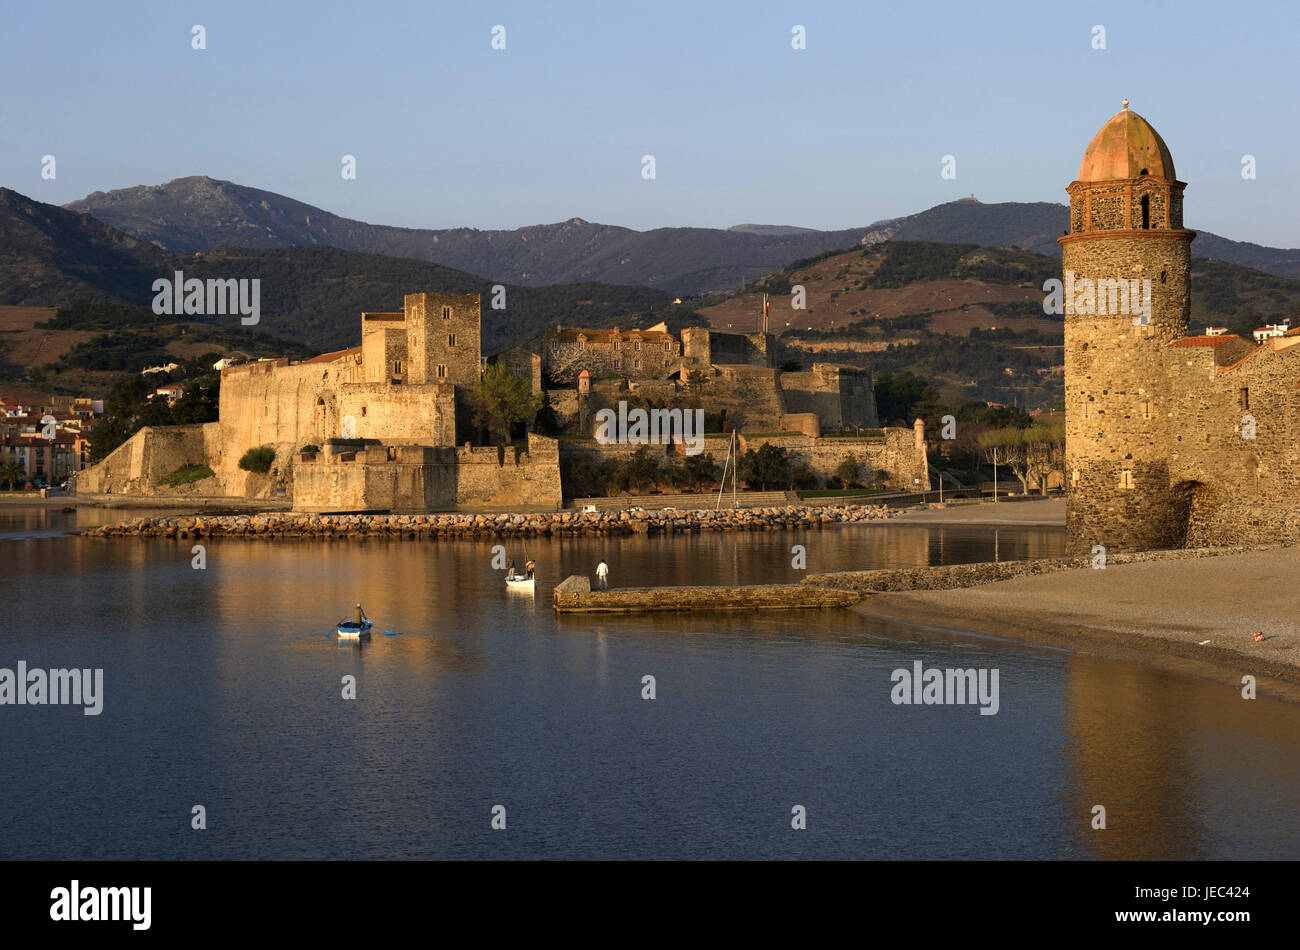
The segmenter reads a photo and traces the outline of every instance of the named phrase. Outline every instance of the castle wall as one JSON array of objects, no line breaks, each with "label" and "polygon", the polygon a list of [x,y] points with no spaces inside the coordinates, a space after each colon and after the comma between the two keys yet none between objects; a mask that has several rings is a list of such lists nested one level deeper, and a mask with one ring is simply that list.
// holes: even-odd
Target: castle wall
[{"label": "castle wall", "polygon": [[1230,368],[1220,367],[1214,353],[1203,347],[1173,347],[1165,352],[1172,386],[1180,397],[1169,447],[1171,483],[1185,497],[1188,522],[1186,544],[1196,546],[1293,541],[1300,532],[1300,509],[1294,496],[1300,473],[1300,336],[1273,339]]},{"label": "castle wall", "polygon": [[[757,450],[764,444],[771,443],[790,452],[796,463],[807,462],[814,471],[825,478],[833,476],[837,467],[850,455],[854,455],[863,468],[873,472],[882,469],[890,473],[887,485],[905,490],[915,490],[917,478],[928,489],[929,477],[923,433],[919,436],[916,429],[886,428],[877,436],[834,438],[813,438],[806,435],[740,436],[740,451]],[[594,440],[566,440],[561,447],[565,457],[585,455],[592,464],[598,465],[608,460],[621,461],[641,448],[640,445],[618,443],[602,445]],[[720,469],[727,455],[730,435],[706,437],[702,452],[712,454]],[[684,457],[661,444],[645,445],[663,466],[671,459],[681,461]]]},{"label": "castle wall", "polygon": [[530,433],[526,451],[516,453],[515,446],[445,448],[373,445],[349,458],[350,453],[340,454],[321,453],[314,462],[298,462],[294,471],[294,510],[309,511],[385,510],[395,512],[450,510],[460,506],[534,506],[555,507],[561,503],[558,442]]},{"label": "castle wall", "polygon": [[868,370],[815,363],[810,371],[779,374],[778,378],[786,413],[816,413],[823,429],[854,428],[877,428],[878,423],[872,375]]},{"label": "castle wall", "polygon": [[294,465],[294,511],[361,511],[420,512],[452,509],[457,501],[454,450],[415,446],[379,446],[358,453],[348,462],[337,456],[319,455],[316,461]]},{"label": "castle wall", "polygon": [[[173,490],[161,484],[162,480],[182,466],[192,464],[208,464],[211,450],[216,444],[218,423],[143,428],[97,464],[79,473],[76,480],[76,488],[79,493],[118,493],[169,494]],[[176,493],[187,494],[202,493],[221,494],[223,486],[214,478],[178,488]]]},{"label": "castle wall", "polygon": [[830,438],[813,438],[803,435],[755,438],[742,436],[742,451],[755,450],[768,443],[784,448],[792,454],[796,462],[807,462],[814,471],[826,478],[834,475],[838,466],[852,455],[864,471],[885,470],[890,474],[885,483],[888,487],[911,491],[917,488],[918,481],[922,489],[929,490],[929,471],[923,436],[918,443],[916,429],[892,427],[880,430],[881,436]]},{"label": "castle wall", "polygon": [[562,502],[559,466],[559,444],[556,440],[529,432],[526,451],[517,454],[513,446],[504,446],[504,453],[499,453],[497,446],[479,447],[461,447],[456,450],[456,501],[461,506],[537,506],[558,507]]}]

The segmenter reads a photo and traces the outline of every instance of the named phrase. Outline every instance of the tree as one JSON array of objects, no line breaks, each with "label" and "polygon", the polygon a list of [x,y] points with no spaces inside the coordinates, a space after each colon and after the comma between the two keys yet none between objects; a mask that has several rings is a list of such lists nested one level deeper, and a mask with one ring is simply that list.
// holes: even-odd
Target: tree
[{"label": "tree", "polygon": [[981,450],[981,454],[986,462],[1010,468],[1014,476],[1020,481],[1023,492],[1028,493],[1028,475],[1026,446],[1024,434],[1021,430],[1013,428],[990,430],[981,434],[977,440]]},{"label": "tree", "polygon": [[26,473],[24,467],[16,459],[7,459],[0,462],[0,482],[7,482],[8,490],[13,491],[15,482],[26,482]]},{"label": "tree", "polygon": [[537,412],[534,422],[534,429],[538,434],[554,437],[561,435],[563,431],[563,425],[561,420],[550,400],[549,393],[543,391],[540,407]]},{"label": "tree", "polygon": [[219,389],[217,385],[208,386],[196,384],[189,387],[171,408],[172,423],[177,425],[202,423],[218,421],[219,416]]},{"label": "tree", "polygon": [[686,383],[686,388],[688,396],[688,401],[692,408],[699,408],[707,382],[707,376],[700,369],[693,369],[687,374]]},{"label": "tree", "polygon": [[503,442],[509,442],[515,426],[532,416],[539,409],[539,400],[531,392],[529,385],[523,378],[512,373],[502,364],[489,364],[481,377],[479,385],[473,392],[474,422],[489,431],[489,436],[499,436]]},{"label": "tree", "polygon": [[718,465],[712,453],[702,453],[695,455],[687,455],[683,464],[684,473],[689,485],[699,491],[704,483],[712,483],[716,477]]},{"label": "tree", "polygon": [[937,393],[933,387],[910,372],[895,375],[883,374],[876,378],[875,389],[878,416],[882,424],[910,426],[918,416],[926,417],[936,407]]},{"label": "tree", "polygon": [[554,380],[561,383],[574,383],[585,369],[593,380],[600,378],[613,370],[609,360],[601,348],[594,346],[581,346],[575,341],[555,344],[548,361],[548,374]]},{"label": "tree", "polygon": [[769,484],[787,484],[791,481],[792,471],[792,463],[788,451],[771,443],[765,443],[757,450],[748,450],[738,460],[739,477],[751,486],[758,485],[762,491],[766,491]]},{"label": "tree", "polygon": [[623,460],[621,468],[624,480],[628,487],[634,489],[639,489],[647,485],[653,485],[658,482],[660,475],[660,468],[658,462],[652,455],[648,446],[642,446]]},{"label": "tree", "polygon": [[846,489],[860,484],[859,478],[861,465],[855,455],[851,454],[840,462],[835,471],[835,475],[842,483]]},{"label": "tree", "polygon": [[1040,494],[1047,495],[1047,483],[1052,471],[1063,470],[1064,458],[1064,421],[1057,419],[1044,424],[1036,424],[1023,431],[1025,446],[1025,465],[1028,475],[1038,487]]}]

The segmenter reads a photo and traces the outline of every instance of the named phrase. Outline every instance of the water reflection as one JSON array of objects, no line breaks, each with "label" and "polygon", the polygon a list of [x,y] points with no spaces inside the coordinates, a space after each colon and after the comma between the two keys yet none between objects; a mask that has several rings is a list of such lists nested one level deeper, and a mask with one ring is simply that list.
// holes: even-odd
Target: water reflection
[{"label": "water reflection", "polygon": [[[0,665],[103,667],[105,710],[98,718],[61,708],[4,707],[0,744],[7,791],[0,799],[0,858],[664,857],[997,858],[1293,857],[1300,837],[1290,791],[1300,777],[1300,710],[1264,699],[1245,703],[1231,685],[991,639],[870,621],[844,610],[556,617],[548,596],[554,583],[608,561],[614,586],[795,581],[791,546],[806,545],[809,572],[1061,554],[1061,531],[883,525],[791,532],[529,541],[541,578],[536,599],[509,594],[492,562],[493,542],[210,541],[205,571],[191,568],[190,542],[159,539],[31,539],[0,543],[7,623],[0,631]],[[890,672],[920,659],[928,666],[1000,669],[999,715],[982,718],[973,707],[900,707],[890,703]],[[346,643],[324,634],[359,600],[376,625],[370,642]],[[188,810],[197,801],[222,817],[220,834],[189,835]],[[512,835],[494,838],[485,816],[497,801],[510,808]],[[807,804],[814,835],[789,834],[790,804]],[[1107,807],[1108,830],[1089,828],[1096,804]],[[656,676],[657,699],[641,699],[644,676]],[[355,676],[357,699],[342,699],[342,677]],[[338,802],[365,804],[340,818]]]}]

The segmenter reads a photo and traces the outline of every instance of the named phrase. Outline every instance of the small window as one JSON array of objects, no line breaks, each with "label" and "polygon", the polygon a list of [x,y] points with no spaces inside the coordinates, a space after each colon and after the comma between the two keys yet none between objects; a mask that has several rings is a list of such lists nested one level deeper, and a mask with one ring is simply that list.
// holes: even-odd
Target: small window
[{"label": "small window", "polygon": [[442,318],[445,320],[450,320],[452,314],[450,306],[442,306]]},{"label": "small window", "polygon": [[445,364],[438,364],[436,373],[438,378],[445,378],[447,374],[447,368]]},{"label": "small window", "polygon": [[633,369],[641,369],[641,361],[638,359],[634,360]]},{"label": "small window", "polygon": [[447,338],[448,342],[448,347],[456,347],[456,335],[453,333],[449,333]]},{"label": "small window", "polygon": [[1247,387],[1242,387],[1239,391],[1239,407],[1244,410],[1249,410],[1249,391]]},{"label": "small window", "polygon": [[1150,210],[1149,195],[1143,195],[1141,199],[1142,229],[1150,229]]},{"label": "small window", "polygon": [[1132,470],[1122,470],[1119,487],[1122,489],[1131,489],[1135,488]]},{"label": "small window", "polygon": [[585,350],[585,345],[586,341],[579,339],[578,344],[579,350]]},{"label": "small window", "polygon": [[1166,271],[1161,271],[1160,276],[1160,281],[1162,284],[1166,283],[1167,273]]},{"label": "small window", "polygon": [[641,341],[637,340],[634,344],[634,349],[639,352],[641,348]]},{"label": "small window", "polygon": [[671,353],[671,341],[666,341],[664,344],[664,348],[665,352]]},{"label": "small window", "polygon": [[620,348],[620,343],[617,339],[612,342],[612,348],[614,352],[618,352]]},{"label": "small window", "polygon": [[403,371],[403,365],[401,360],[395,360],[393,363],[393,375],[401,375]]},{"label": "small window", "polygon": [[366,416],[367,412],[367,408],[368,407],[364,406],[361,409],[361,413],[363,417]]},{"label": "small window", "polygon": [[558,354],[559,346],[558,342],[553,341],[551,344],[551,352],[554,354]]}]

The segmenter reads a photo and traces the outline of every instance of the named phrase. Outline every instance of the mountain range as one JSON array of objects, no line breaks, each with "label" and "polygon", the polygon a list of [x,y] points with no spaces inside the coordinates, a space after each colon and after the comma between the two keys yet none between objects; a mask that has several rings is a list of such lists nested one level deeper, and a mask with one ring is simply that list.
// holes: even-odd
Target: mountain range
[{"label": "mountain range", "polygon": [[[1068,228],[1068,207],[1051,203],[983,203],[971,196],[914,214],[853,228],[828,231],[789,226],[746,224],[724,229],[677,227],[640,231],[573,218],[563,222],[503,230],[403,228],[372,224],[342,217],[277,193],[194,175],[163,184],[97,192],[65,206],[174,253],[191,254],[228,246],[258,249],[315,245],[428,261],[498,281],[528,286],[582,282],[643,285],[682,296],[731,291],[799,260],[828,251],[896,239],[1014,247],[1060,257],[1056,238]],[[1280,276],[1300,277],[1300,249],[1271,248],[1199,232],[1192,255],[1240,264]]]},{"label": "mountain range", "polygon": [[555,323],[606,326],[612,321],[639,319],[653,323],[666,317],[674,299],[667,292],[642,286],[620,286],[589,282],[547,286],[521,286],[505,282],[505,309],[492,309],[494,280],[422,260],[356,252],[325,246],[220,249],[181,255],[128,235],[91,217],[34,200],[0,187],[0,305],[64,306],[76,300],[113,301],[140,306],[151,304],[154,280],[182,271],[186,278],[259,279],[262,317],[257,330],[326,350],[358,345],[361,312],[401,310],[404,295],[422,290],[480,294],[483,299],[483,347],[485,355],[533,338]]}]

